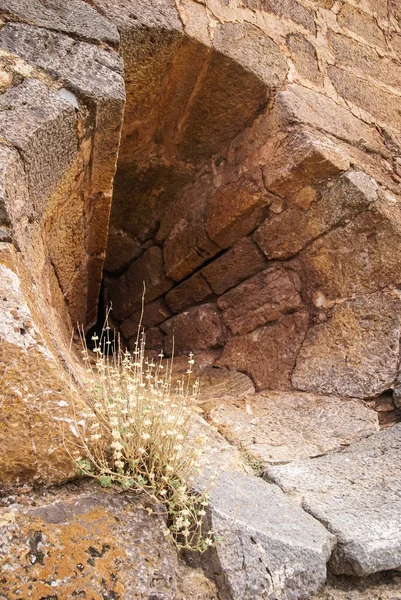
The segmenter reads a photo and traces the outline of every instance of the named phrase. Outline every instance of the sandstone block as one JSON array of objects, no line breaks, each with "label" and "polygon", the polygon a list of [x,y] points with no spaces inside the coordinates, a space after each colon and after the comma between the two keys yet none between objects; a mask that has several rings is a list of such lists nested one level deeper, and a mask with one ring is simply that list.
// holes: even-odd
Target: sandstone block
[{"label": "sandstone block", "polygon": [[307,332],[310,317],[306,311],[301,311],[291,315],[287,315],[274,322],[245,335],[232,338],[225,345],[222,355],[216,363],[217,366],[232,368],[246,373],[251,376],[257,389],[287,390],[292,389],[291,380],[291,374],[295,366],[297,355]]},{"label": "sandstone block", "polygon": [[223,312],[224,321],[234,335],[242,335],[270,321],[274,321],[284,314],[295,311],[303,306],[300,294],[301,283],[297,274],[279,267],[270,267],[242,283],[219,298],[217,305]]},{"label": "sandstone block", "polygon": [[374,294],[363,296],[336,306],[333,310],[327,322],[315,326],[310,329],[299,353],[296,366],[292,378],[293,385],[298,389],[328,394],[365,398],[376,396],[390,388],[396,379],[399,348],[400,324],[400,300],[388,294],[379,292]]},{"label": "sandstone block", "polygon": [[120,330],[123,335],[126,339],[129,339],[137,336],[139,326],[141,325],[141,329],[146,329],[153,328],[172,316],[173,314],[162,297],[150,303],[145,305],[143,315],[141,310],[137,311],[130,316],[130,318],[126,319],[121,323]]},{"label": "sandstone block", "polygon": [[165,351],[167,355],[171,356],[174,348],[174,355],[179,355],[208,350],[220,347],[225,343],[226,336],[219,312],[214,304],[205,304],[193,308],[178,315],[163,323],[161,326],[162,331],[166,334],[165,343]]},{"label": "sandstone block", "polygon": [[275,486],[268,484],[261,479],[238,472],[222,472],[219,476],[215,486],[212,490],[208,510],[211,529],[223,537],[223,541],[213,550],[210,559],[212,571],[219,574],[217,583],[224,595],[236,600],[253,600],[257,598],[279,597],[285,600],[308,597],[311,593],[318,590],[326,578],[326,562],[330,555],[334,539],[321,524],[303,511],[295,501],[287,496]]},{"label": "sandstone block", "polygon": [[228,398],[223,401],[216,401],[215,406],[208,414],[208,419],[223,435],[229,442],[243,450],[253,460],[258,461],[263,467],[321,455],[344,447],[370,435],[379,429],[377,413],[360,401],[352,399],[347,400],[332,396],[323,396],[303,393],[263,392],[243,399],[235,398]]},{"label": "sandstone block", "polygon": [[349,168],[349,160],[332,141],[321,134],[299,128],[294,128],[275,150],[273,155],[263,168],[264,182],[267,190],[289,200],[293,200],[305,186],[313,186]]},{"label": "sandstone block", "polygon": [[226,248],[236,241],[250,232],[261,222],[272,199],[271,195],[262,189],[262,184],[252,180],[240,179],[239,181],[233,182],[219,188],[211,198],[206,209],[205,217],[206,229],[209,236],[220,248]]},{"label": "sandstone block", "polygon": [[[237,371],[214,367],[207,367],[201,371],[199,378],[200,387],[199,394],[199,403],[207,413],[208,407],[225,400],[232,401],[238,400],[255,394],[255,388],[251,379],[246,375]],[[195,366],[199,360],[196,357]]]},{"label": "sandstone block", "polygon": [[153,246],[144,252],[142,256],[135,261],[123,275],[116,279],[109,278],[106,283],[109,291],[114,317],[122,320],[126,318],[134,312],[139,310],[141,306],[143,292],[145,295],[145,301],[149,303],[156,299],[170,289],[173,285],[173,281],[167,277],[164,271],[163,255],[161,250],[158,246]]},{"label": "sandstone block", "polygon": [[377,199],[378,186],[372,179],[362,172],[352,171],[341,176],[318,190],[308,186],[302,189],[291,206],[279,214],[270,216],[258,229],[253,236],[258,245],[269,259],[279,259],[288,258],[298,252],[315,238],[337,224],[345,223],[364,210],[368,210]]},{"label": "sandstone block", "polygon": [[203,225],[199,224],[192,224],[184,219],[180,219],[173,228],[163,247],[163,251],[166,270],[167,275],[176,281],[180,281],[201,265],[220,251],[220,247],[210,240]]},{"label": "sandstone block", "polygon": [[268,477],[288,493],[296,494],[307,511],[326,526],[338,539],[330,564],[331,569],[336,573],[353,574],[363,576],[379,571],[399,568],[401,564],[401,517],[399,464],[401,457],[401,423],[374,434],[364,440],[354,443],[343,451],[310,460],[297,461],[283,466],[270,467],[267,472]]},{"label": "sandstone block", "polygon": [[168,292],[166,296],[166,301],[171,310],[176,313],[180,312],[191,306],[204,302],[213,295],[212,290],[206,280],[201,273],[198,272],[188,279]]},{"label": "sandstone block", "polygon": [[116,26],[85,2],[80,0],[69,0],[68,6],[61,0],[54,0],[50,3],[44,4],[38,0],[0,0],[0,15],[11,20],[19,21],[47,29],[64,33],[89,41],[102,42],[116,46],[119,42],[119,34]]},{"label": "sandstone block", "polygon": [[317,305],[325,305],[332,300],[373,292],[393,284],[397,285],[401,280],[401,209],[394,197],[382,198],[371,209],[356,216],[349,224],[331,231],[313,242],[299,254],[302,267],[302,278],[305,283],[303,292]]},{"label": "sandstone block", "polygon": [[236,242],[231,249],[202,269],[202,274],[216,294],[221,294],[234,287],[248,277],[250,277],[263,269],[266,265],[266,261],[263,254],[252,240],[248,238]]}]

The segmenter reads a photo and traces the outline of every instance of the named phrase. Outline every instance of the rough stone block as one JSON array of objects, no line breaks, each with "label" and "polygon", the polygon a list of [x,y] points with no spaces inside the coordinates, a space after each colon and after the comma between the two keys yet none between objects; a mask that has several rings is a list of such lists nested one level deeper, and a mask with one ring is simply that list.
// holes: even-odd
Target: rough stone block
[{"label": "rough stone block", "polygon": [[220,247],[210,240],[203,225],[190,223],[184,219],[180,219],[173,228],[163,247],[163,251],[166,270],[167,275],[176,281],[180,281],[201,265],[220,251]]},{"label": "rough stone block", "polygon": [[400,329],[400,312],[401,306],[399,298],[379,292],[374,294],[363,296],[336,306],[333,310],[327,322],[315,326],[310,329],[299,353],[292,379],[294,387],[307,391],[361,398],[373,397],[392,387],[397,375]]},{"label": "rough stone block", "polygon": [[123,230],[110,227],[108,235],[106,257],[104,265],[105,270],[113,274],[117,274],[129,266],[132,261],[140,255],[141,251],[141,246],[138,241],[137,241]]},{"label": "rough stone block", "polygon": [[206,229],[209,236],[220,248],[227,248],[233,243],[253,230],[264,218],[268,206],[273,198],[262,188],[263,184],[243,178],[238,181],[230,183],[219,188],[211,198],[206,209],[205,218]]},{"label": "rough stone block", "polygon": [[213,295],[212,290],[206,280],[201,273],[198,272],[194,275],[176,287],[169,291],[166,297],[166,301],[172,311],[176,313],[180,312],[191,306],[204,302]]},{"label": "rough stone block", "polygon": [[343,65],[351,68],[365,78],[368,76],[384,83],[390,86],[401,88],[401,66],[389,57],[382,57],[374,50],[353,40],[346,36],[332,32],[328,32],[328,37],[338,65]]},{"label": "rough stone block", "polygon": [[45,4],[38,0],[0,0],[0,15],[8,19],[22,22],[75,36],[83,40],[101,42],[115,46],[119,44],[119,34],[116,26],[85,2],[80,0],[69,0],[67,5],[61,0],[54,0],[50,3]]},{"label": "rough stone block", "polygon": [[[113,597],[148,598],[157,596],[161,600],[171,600],[183,597],[180,592],[180,579],[190,575],[185,567],[180,567],[175,547],[166,536],[167,528],[159,506],[153,505],[153,515],[147,513],[145,498],[132,493],[112,494],[101,490],[99,486],[86,483],[73,490],[60,489],[31,496],[0,510],[0,518],[4,535],[0,543],[0,566],[2,573],[2,593],[11,597],[32,597],[32,588],[36,597],[75,598],[85,594],[94,597]],[[200,578],[196,582],[200,588],[188,586],[189,597],[202,599],[218,597],[213,593],[213,586]]]},{"label": "rough stone block", "polygon": [[374,18],[363,11],[345,2],[338,14],[337,19],[340,26],[349,30],[363,38],[368,42],[379,47],[386,49],[386,41],[384,33],[380,28],[375,18]]},{"label": "rough stone block", "polygon": [[306,598],[320,587],[326,579],[326,562],[330,555],[334,539],[321,524],[303,511],[295,501],[287,496],[275,486],[268,484],[259,478],[241,473],[221,473],[212,491],[208,510],[211,528],[218,535],[223,536],[223,540],[213,551],[211,558],[213,572],[218,573],[217,582],[224,595],[235,600],[254,600],[258,598],[280,598],[287,600]]},{"label": "rough stone block", "polygon": [[303,290],[310,300],[318,306],[327,306],[332,300],[373,292],[393,284],[398,285],[401,280],[401,209],[395,197],[389,196],[385,198],[381,195],[382,199],[376,202],[371,209],[356,216],[348,225],[336,228],[313,242],[299,254],[302,267]]},{"label": "rough stone block", "polygon": [[335,143],[321,134],[301,128],[294,128],[274,150],[270,160],[263,166],[264,183],[267,190],[289,200],[293,200],[305,186],[312,186],[318,184],[339,173],[349,168],[349,160]]},{"label": "rough stone block", "polygon": [[309,186],[301,189],[293,204],[286,210],[276,215],[270,215],[252,236],[269,259],[278,259],[289,258],[297,253],[314,239],[337,224],[345,223],[364,210],[368,210],[377,199],[378,185],[364,173],[352,171],[341,176],[318,190]]},{"label": "rough stone block", "polygon": [[161,326],[162,331],[166,334],[165,343],[165,351],[167,355],[171,356],[174,349],[174,355],[179,355],[213,349],[223,346],[226,336],[219,312],[214,304],[205,304],[184,312],[163,323]]},{"label": "rough stone block", "polygon": [[401,129],[401,116],[399,112],[399,103],[398,96],[354,75],[348,71],[337,67],[328,65],[328,74],[338,94],[354,104],[372,116],[374,120],[380,124],[386,124],[398,131]]},{"label": "rough stone block", "polygon": [[116,279],[107,278],[106,284],[109,291],[114,317],[123,320],[140,309],[142,300],[143,293],[145,293],[145,302],[149,303],[161,296],[172,287],[173,281],[167,277],[164,270],[163,258],[161,248],[154,246],[144,252],[142,256],[135,261],[123,275]]},{"label": "rough stone block", "polygon": [[292,389],[291,380],[291,374],[295,366],[296,358],[307,331],[310,317],[306,311],[301,311],[291,315],[287,315],[274,322],[245,335],[231,338],[225,346],[223,352],[216,365],[235,369],[246,373],[252,377],[257,389],[288,390]]},{"label": "rough stone block", "polygon": [[316,29],[314,21],[313,12],[300,4],[294,0],[242,0],[242,5],[256,11],[270,12],[280,17],[291,20],[303,26],[307,29],[314,33]]},{"label": "rough stone block", "polygon": [[299,309],[303,306],[300,294],[301,288],[301,282],[297,274],[292,271],[277,267],[270,267],[242,283],[219,298],[217,305],[223,312],[223,319],[234,335],[243,335],[270,321],[275,321],[281,316]]},{"label": "rough stone block", "polygon": [[120,331],[126,339],[129,339],[137,336],[139,326],[146,330],[155,327],[173,315],[173,314],[162,297],[144,306],[143,316],[141,310],[137,311],[130,316],[130,318],[124,320],[120,327]]},{"label": "rough stone block", "polygon": [[230,443],[240,448],[252,459],[260,463],[263,467],[321,455],[340,449],[377,431],[379,427],[377,413],[360,401],[352,399],[347,400],[332,396],[321,396],[303,393],[264,392],[243,399],[233,398],[218,402],[208,414],[208,419]]},{"label": "rough stone block", "polygon": [[266,261],[263,254],[252,240],[248,238],[244,238],[236,243],[231,249],[202,269],[202,274],[216,294],[222,294],[229,289],[234,287],[246,278],[250,277],[263,269],[266,265]]},{"label": "rough stone block", "polygon": [[302,123],[328,133],[355,146],[368,149],[383,155],[390,155],[380,135],[374,126],[370,126],[354,116],[350,111],[324,95],[300,85],[292,84],[285,90],[278,93],[273,111],[277,111],[280,116],[295,123]]},{"label": "rough stone block", "polygon": [[30,194],[36,210],[26,216],[39,216],[45,208],[47,199],[57,188],[66,173],[72,166],[77,156],[76,116],[74,107],[47,88],[45,84],[39,81],[27,78],[20,85],[11,88],[0,96],[0,134],[19,151],[22,157],[28,179]]},{"label": "rough stone block", "polygon": [[278,484],[285,492],[297,495],[306,511],[325,524],[328,530],[339,539],[330,563],[331,569],[335,572],[365,576],[371,573],[399,568],[401,564],[401,502],[399,468],[401,457],[401,423],[374,434],[366,439],[353,444],[341,452],[309,460],[297,461],[284,466],[270,467],[267,471],[267,476]]},{"label": "rough stone block", "polygon": [[315,47],[308,41],[306,37],[298,33],[296,34],[290,34],[287,38],[287,44],[291,54],[296,69],[301,76],[311,81],[317,85],[321,85],[323,82],[323,76],[319,66]]}]

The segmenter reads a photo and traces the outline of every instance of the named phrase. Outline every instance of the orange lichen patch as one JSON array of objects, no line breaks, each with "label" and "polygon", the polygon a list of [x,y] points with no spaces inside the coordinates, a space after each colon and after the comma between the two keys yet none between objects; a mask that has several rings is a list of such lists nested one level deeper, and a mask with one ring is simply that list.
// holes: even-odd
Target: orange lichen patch
[{"label": "orange lichen patch", "polygon": [[0,552],[0,571],[2,575],[2,596],[8,600],[20,600],[24,598],[39,600],[44,597],[63,599],[84,597],[93,600],[102,600],[106,597],[124,598],[124,582],[121,577],[120,566],[126,556],[126,552],[120,545],[116,530],[118,518],[110,514],[105,507],[99,506],[66,522],[54,524],[36,516],[20,515],[4,529],[3,538],[9,550],[2,558]]}]

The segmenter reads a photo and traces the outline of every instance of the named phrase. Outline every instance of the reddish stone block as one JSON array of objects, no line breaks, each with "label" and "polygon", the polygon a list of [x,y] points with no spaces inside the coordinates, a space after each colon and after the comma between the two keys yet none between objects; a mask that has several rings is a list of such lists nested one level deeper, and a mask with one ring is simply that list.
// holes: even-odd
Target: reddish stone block
[{"label": "reddish stone block", "polygon": [[292,271],[278,267],[271,267],[242,283],[219,298],[218,306],[223,312],[224,321],[234,334],[242,335],[270,321],[275,321],[282,315],[302,307],[302,300],[300,294],[301,282],[297,274]]},{"label": "reddish stone block", "polygon": [[206,301],[208,297],[212,296],[214,293],[201,273],[197,273],[190,278],[168,292],[166,296],[166,301],[173,312],[178,313],[193,305]]}]

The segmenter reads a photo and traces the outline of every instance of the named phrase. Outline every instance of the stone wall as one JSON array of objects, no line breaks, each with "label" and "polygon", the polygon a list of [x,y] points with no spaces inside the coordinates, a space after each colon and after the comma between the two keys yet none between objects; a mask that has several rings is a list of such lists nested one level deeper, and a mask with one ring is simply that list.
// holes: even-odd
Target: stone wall
[{"label": "stone wall", "polygon": [[97,0],[93,4],[117,22],[122,34],[121,52],[126,68],[127,103],[114,194],[106,268],[106,300],[112,303],[115,320],[128,343],[135,339],[139,322],[143,281],[146,286],[144,323],[149,348],[171,354],[174,342],[175,354],[216,350],[217,365],[237,369],[251,375],[258,389],[295,389],[368,398],[392,388],[397,375],[399,347],[400,218],[399,197],[400,170],[401,14],[395,3],[383,2],[235,0],[185,1],[144,4],[119,3],[118,17],[108,2]]},{"label": "stone wall", "polygon": [[146,285],[145,326],[149,348],[177,354],[210,352],[214,364],[250,374],[258,389],[309,391],[370,399],[393,387],[399,404],[399,358],[401,258],[400,183],[401,179],[400,90],[401,11],[396,0],[204,0],[73,0],[44,3],[39,0],[0,0],[0,225],[3,304],[0,311],[2,403],[0,409],[0,480],[60,481],[72,475],[72,465],[62,448],[59,421],[71,428],[70,387],[66,366],[79,386],[80,368],[68,349],[73,327],[80,322],[87,329],[95,324],[103,271],[106,301],[113,301],[113,317],[130,347],[137,328],[144,280]]}]

